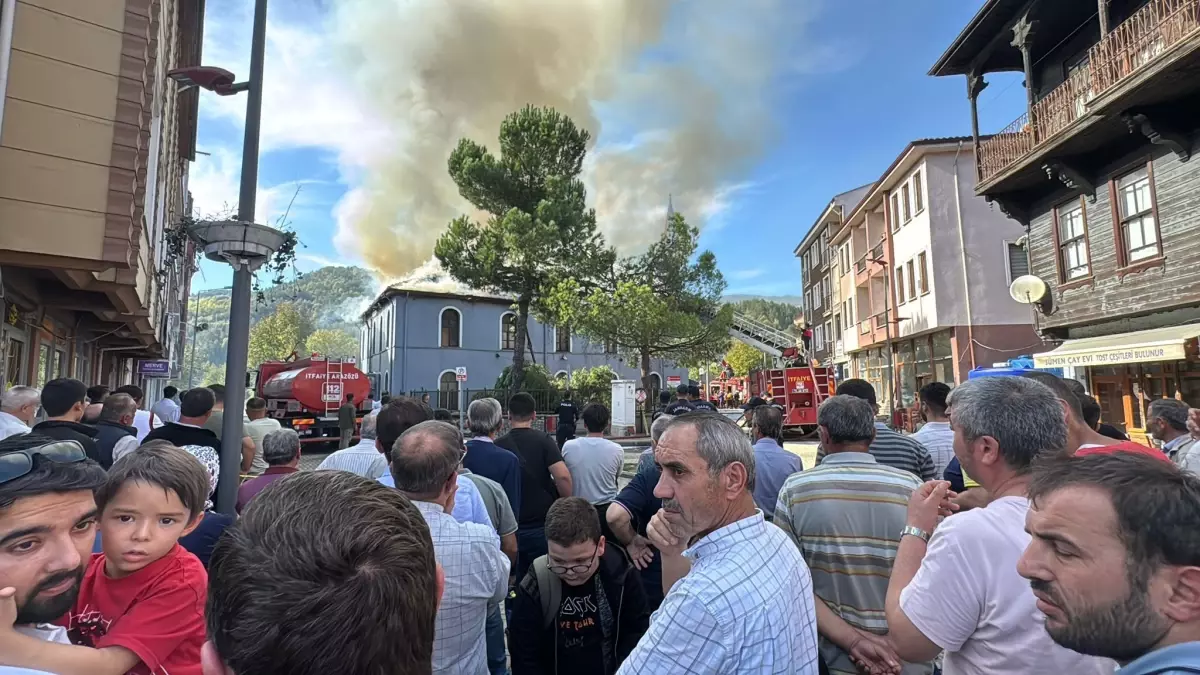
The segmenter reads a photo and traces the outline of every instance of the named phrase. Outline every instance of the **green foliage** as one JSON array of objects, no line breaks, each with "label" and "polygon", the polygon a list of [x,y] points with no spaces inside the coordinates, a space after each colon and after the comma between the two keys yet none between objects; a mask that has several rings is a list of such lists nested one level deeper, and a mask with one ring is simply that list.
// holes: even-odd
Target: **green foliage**
[{"label": "green foliage", "polygon": [[554,109],[529,106],[505,118],[500,127],[498,156],[470,139],[462,139],[448,160],[449,173],[465,199],[489,215],[485,225],[464,216],[454,220],[435,245],[435,254],[444,269],[456,280],[471,287],[516,297],[518,323],[511,378],[520,388],[525,376],[525,333],[529,311],[560,280],[580,270],[611,268],[615,256],[597,232],[594,210],[586,207],[586,191],[579,177],[590,136]]},{"label": "green foliage", "polygon": [[260,321],[250,330],[248,367],[253,368],[265,361],[272,360],[280,360],[286,358],[294,352],[302,351],[305,340],[312,331],[311,324],[293,303],[280,303],[273,314]]},{"label": "green foliage", "polygon": [[794,305],[757,298],[740,301],[732,304],[734,311],[772,327],[787,331],[794,331],[794,319],[800,313],[801,309]]},{"label": "green foliage", "polygon": [[512,366],[506,366],[495,382],[494,389],[505,391],[527,391],[532,392],[555,391],[560,389],[563,383],[553,377],[551,373],[543,366],[539,364],[526,365],[524,381],[520,387],[515,389],[512,388]]},{"label": "green foliage", "polygon": [[642,386],[649,388],[649,365],[651,357],[662,357],[682,365],[699,365],[715,361],[728,347],[728,330],[733,310],[719,301],[726,284],[710,250],[696,255],[699,233],[677,213],[661,238],[642,256],[620,260],[611,271],[583,267],[577,277],[562,279],[545,301],[548,313],[598,344],[616,343],[624,352],[635,356],[643,378]]},{"label": "green foliage", "polygon": [[307,337],[305,353],[317,353],[330,358],[344,359],[350,357],[357,357],[359,353],[359,340],[356,335],[342,329],[318,329]]},{"label": "green foliage", "polygon": [[619,377],[608,364],[594,367],[576,370],[571,374],[570,385],[574,401],[581,406],[593,401],[602,403],[611,408],[612,381]]},{"label": "green foliage", "polygon": [[747,376],[751,369],[761,366],[763,362],[763,354],[758,350],[740,341],[734,341],[725,356],[725,360],[734,371],[735,376]]}]

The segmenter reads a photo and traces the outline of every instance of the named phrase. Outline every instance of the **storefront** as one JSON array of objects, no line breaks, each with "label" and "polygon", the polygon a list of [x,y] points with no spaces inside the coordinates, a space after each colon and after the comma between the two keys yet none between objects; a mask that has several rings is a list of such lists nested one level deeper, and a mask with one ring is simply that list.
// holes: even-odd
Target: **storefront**
[{"label": "storefront", "polygon": [[1188,325],[1098,337],[1068,340],[1054,350],[1034,357],[1037,368],[1071,367],[1086,369],[1089,389],[1101,405],[1103,421],[1122,429],[1136,441],[1147,442],[1145,425],[1147,407],[1155,399],[1176,398],[1194,405],[1200,404],[1200,361],[1197,350],[1197,338],[1200,334],[1200,325]]},{"label": "storefront", "polygon": [[856,353],[854,363],[856,376],[866,380],[875,387],[881,411],[892,410],[890,393],[894,387],[897,409],[917,409],[916,395],[922,387],[935,381],[955,385],[954,366],[953,329],[916,337],[892,341],[893,356],[896,378],[892,381],[892,369],[888,359],[886,347],[879,347]]}]

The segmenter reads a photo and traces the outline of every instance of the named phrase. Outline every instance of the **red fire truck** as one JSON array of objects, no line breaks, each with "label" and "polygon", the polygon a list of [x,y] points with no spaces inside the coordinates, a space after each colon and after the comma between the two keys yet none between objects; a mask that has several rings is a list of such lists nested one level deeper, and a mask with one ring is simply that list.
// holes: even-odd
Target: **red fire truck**
[{"label": "red fire truck", "polygon": [[369,411],[362,406],[372,388],[366,374],[359,370],[354,359],[328,359],[316,354],[299,360],[294,353],[289,360],[264,362],[258,368],[254,385],[256,395],[267,400],[268,414],[280,421],[283,426],[297,430],[304,444],[338,443],[340,435],[337,414],[348,394],[353,394],[355,403],[359,406],[358,421]]},{"label": "red fire truck", "polygon": [[832,395],[836,386],[833,370],[827,367],[817,367],[812,365],[752,371],[750,375],[750,393],[784,407],[784,431],[807,434],[815,433],[817,426],[817,410],[821,403]]}]

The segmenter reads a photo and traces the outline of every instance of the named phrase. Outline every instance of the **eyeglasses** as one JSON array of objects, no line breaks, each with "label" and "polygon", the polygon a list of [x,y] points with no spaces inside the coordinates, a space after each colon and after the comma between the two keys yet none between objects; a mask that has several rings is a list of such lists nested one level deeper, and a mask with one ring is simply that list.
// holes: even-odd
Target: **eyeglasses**
[{"label": "eyeglasses", "polygon": [[0,484],[7,483],[28,475],[34,469],[34,457],[40,457],[56,463],[66,464],[84,461],[88,458],[81,444],[75,441],[58,441],[48,444],[27,449],[11,451],[0,455]]},{"label": "eyeglasses", "polygon": [[576,574],[583,574],[589,571],[599,554],[599,548],[597,547],[594,552],[592,558],[585,564],[572,565],[572,566],[557,565],[552,563],[548,564],[548,568],[556,574],[561,575],[569,573]]}]

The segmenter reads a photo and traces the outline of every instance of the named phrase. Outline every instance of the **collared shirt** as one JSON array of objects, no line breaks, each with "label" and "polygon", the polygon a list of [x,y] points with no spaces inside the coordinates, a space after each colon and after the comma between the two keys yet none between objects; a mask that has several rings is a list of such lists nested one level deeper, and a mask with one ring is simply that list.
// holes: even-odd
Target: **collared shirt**
[{"label": "collared shirt", "polygon": [[911,437],[921,443],[928,451],[933,461],[936,474],[938,477],[942,476],[954,456],[953,444],[954,440],[954,433],[948,422],[940,422],[932,421],[927,423]]},{"label": "collared shirt", "polygon": [[1173,460],[1176,459],[1177,450],[1191,440],[1194,440],[1187,434],[1183,434],[1169,441],[1163,442],[1162,449],[1167,456]]},{"label": "collared shirt", "polygon": [[0,411],[0,440],[13,436],[28,433],[31,428],[21,420],[10,413]]},{"label": "collared shirt", "polygon": [[[887,633],[885,602],[889,578],[907,515],[907,505],[913,491],[921,487],[921,481],[911,473],[881,464],[868,452],[841,452],[828,455],[819,467],[795,475],[788,479],[779,495],[774,521],[799,548],[811,572],[815,594],[846,622],[858,629],[882,635]],[[858,670],[844,651],[823,636],[820,641],[821,653],[832,674],[856,675]],[[932,664],[906,664],[903,675],[929,674]]]},{"label": "collared shirt", "polygon": [[[921,443],[910,436],[905,436],[890,429],[887,425],[877,421],[875,425],[876,437],[870,446],[869,451],[879,463],[890,466],[913,473],[923,481],[933,480],[941,475],[936,472],[930,452]],[[824,457],[824,449],[819,447],[816,462],[819,466]]]},{"label": "collared shirt", "polygon": [[[465,476],[460,474],[457,478],[457,491],[455,497],[455,503],[452,513],[453,517],[460,522],[480,524],[492,529],[492,522],[478,488],[472,481]],[[389,470],[378,478],[378,482],[390,487],[395,487],[394,479]]]},{"label": "collared shirt", "polygon": [[763,511],[765,518],[769,519],[773,516],[780,493],[780,489],[792,474],[803,471],[803,466],[801,457],[782,448],[775,439],[763,438],[754,443],[755,473],[754,499],[757,506]]},{"label": "collared shirt", "polygon": [[659,675],[663,673],[785,675],[817,675],[817,636],[813,590],[809,571],[796,547],[780,529],[766,523],[760,511],[753,516],[735,522],[706,535],[683,553],[692,561],[692,569],[671,588],[659,610],[652,617],[649,629],[619,670],[618,675]]},{"label": "collared shirt", "polygon": [[1188,642],[1153,650],[1116,671],[1118,675],[1179,675],[1194,674],[1200,672],[1200,642]]},{"label": "collared shirt", "polygon": [[508,449],[498,446],[488,437],[470,439],[466,444],[467,452],[461,464],[473,473],[487,477],[500,484],[508,497],[514,512],[520,511],[522,501],[522,476],[521,461],[515,453]]},{"label": "collared shirt", "polygon": [[375,439],[362,439],[356,444],[345,449],[336,451],[325,458],[316,470],[338,470],[348,472],[371,479],[377,479],[389,473],[389,468],[386,456],[378,450]]},{"label": "collared shirt", "polygon": [[159,401],[152,406],[151,412],[159,418],[163,423],[170,422],[177,422],[180,414],[178,403],[172,399],[164,398]]},{"label": "collared shirt", "polygon": [[436,616],[433,661],[433,673],[444,673],[448,675],[487,675],[488,671],[485,637],[485,623],[489,603],[499,603],[507,595],[510,560],[500,551],[498,535],[490,526],[458,522],[439,505],[429,502],[415,501],[429,526],[437,560],[445,574],[445,585]]}]

